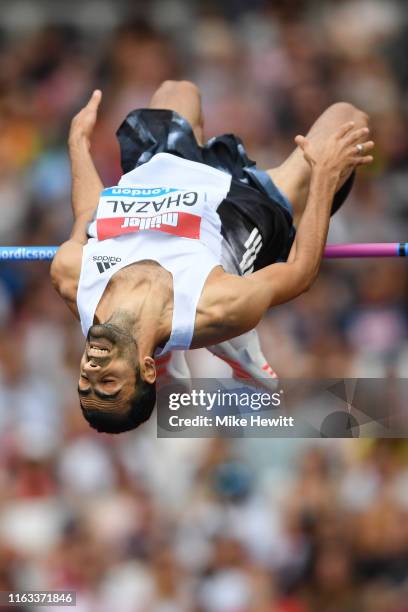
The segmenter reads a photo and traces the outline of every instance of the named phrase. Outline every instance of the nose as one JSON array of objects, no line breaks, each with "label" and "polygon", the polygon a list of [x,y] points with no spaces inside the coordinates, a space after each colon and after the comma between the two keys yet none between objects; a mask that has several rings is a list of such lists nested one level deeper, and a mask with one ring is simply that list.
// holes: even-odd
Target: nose
[{"label": "nose", "polygon": [[96,372],[100,370],[101,368],[101,366],[93,361],[91,360],[87,360],[89,361],[86,361],[83,367],[84,367],[84,371],[88,374],[92,372]]}]

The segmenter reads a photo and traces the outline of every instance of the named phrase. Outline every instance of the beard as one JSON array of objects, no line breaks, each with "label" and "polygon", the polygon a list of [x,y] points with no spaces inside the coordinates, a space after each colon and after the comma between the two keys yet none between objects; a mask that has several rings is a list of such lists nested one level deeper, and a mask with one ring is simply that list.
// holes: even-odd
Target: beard
[{"label": "beard", "polygon": [[114,324],[108,323],[98,324],[92,325],[89,329],[87,336],[88,342],[94,339],[104,338],[114,344],[122,343],[125,341],[130,342],[134,342],[133,336],[126,331]]},{"label": "beard", "polygon": [[113,314],[109,320],[103,323],[92,325],[89,329],[87,336],[87,341],[90,342],[93,340],[104,339],[108,340],[112,345],[117,347],[122,355],[136,352],[137,344],[132,334],[134,323],[131,317],[126,313],[120,311]]}]

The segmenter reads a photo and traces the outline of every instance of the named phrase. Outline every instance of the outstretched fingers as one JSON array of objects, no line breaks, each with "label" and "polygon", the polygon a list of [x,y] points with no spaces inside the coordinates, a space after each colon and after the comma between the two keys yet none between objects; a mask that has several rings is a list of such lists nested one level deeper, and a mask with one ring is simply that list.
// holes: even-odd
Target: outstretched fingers
[{"label": "outstretched fingers", "polygon": [[306,160],[312,165],[316,163],[315,159],[314,158],[311,153],[311,150],[310,143],[307,138],[306,138],[302,135],[297,135],[294,140],[295,142],[302,150]]},{"label": "outstretched fingers", "polygon": [[373,160],[373,156],[368,154],[374,147],[374,141],[367,140],[370,130],[366,127],[355,129],[355,121],[349,121],[341,126],[334,134],[332,138],[328,139],[322,146],[320,150],[313,147],[307,138],[301,135],[295,136],[295,142],[302,151],[305,159],[312,166],[318,163],[325,165],[336,162],[345,167],[355,167],[359,165],[370,164]]},{"label": "outstretched fingers", "polygon": [[86,106],[88,109],[96,111],[98,108],[102,98],[102,91],[98,89],[97,89],[95,90],[94,90]]},{"label": "outstretched fingers", "polygon": [[346,151],[349,151],[349,154],[352,160],[355,165],[362,165],[371,163],[373,160],[373,155],[367,155],[367,153],[373,149],[375,145],[374,141],[366,139],[370,132],[369,128],[365,127],[354,130],[349,128],[350,127],[346,125],[342,127],[342,134],[341,138]]},{"label": "outstretched fingers", "polygon": [[347,134],[353,130],[355,123],[354,121],[350,121],[344,124],[337,130],[336,135],[337,140],[341,140]]},{"label": "outstretched fingers", "polygon": [[367,154],[374,148],[375,144],[372,140],[355,144],[348,144],[351,159],[355,165],[362,165],[371,163],[373,160],[373,156]]},{"label": "outstretched fingers", "polygon": [[75,144],[79,141],[77,140],[85,138],[89,142],[91,136],[97,119],[98,110],[102,97],[102,92],[97,88],[92,94],[86,105],[76,114],[72,120],[69,136],[69,141],[71,144]]},{"label": "outstretched fingers", "polygon": [[372,155],[359,155],[354,158],[354,162],[356,166],[359,165],[363,165],[372,163],[374,159]]},{"label": "outstretched fingers", "polygon": [[357,129],[352,131],[345,136],[344,139],[345,144],[351,144],[361,142],[363,142],[367,137],[370,132],[369,128],[365,127],[363,128]]},{"label": "outstretched fingers", "polygon": [[373,156],[368,154],[368,153],[374,149],[375,145],[374,141],[371,140],[367,141],[361,141],[361,139],[367,136],[368,129],[367,132],[360,135],[360,143],[355,139],[347,145],[351,148],[350,154],[353,156],[353,160],[356,165],[361,165],[371,163],[373,160]]}]

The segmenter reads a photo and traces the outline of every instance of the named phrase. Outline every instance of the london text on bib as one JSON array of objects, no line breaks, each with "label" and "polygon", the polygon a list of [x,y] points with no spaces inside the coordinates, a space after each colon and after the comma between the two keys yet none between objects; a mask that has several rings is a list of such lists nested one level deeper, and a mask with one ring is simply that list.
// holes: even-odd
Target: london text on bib
[{"label": "london text on bib", "polygon": [[199,239],[202,217],[207,195],[205,191],[191,190],[169,187],[148,187],[134,186],[128,187],[116,186],[102,190],[97,210],[96,220],[97,238],[101,240],[143,230],[150,230],[159,231],[187,238]]}]

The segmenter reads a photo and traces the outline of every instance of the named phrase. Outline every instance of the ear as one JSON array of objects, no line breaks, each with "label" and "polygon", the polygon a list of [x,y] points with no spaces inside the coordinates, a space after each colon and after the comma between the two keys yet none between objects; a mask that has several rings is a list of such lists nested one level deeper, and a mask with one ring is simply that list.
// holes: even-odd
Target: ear
[{"label": "ear", "polygon": [[156,371],[155,362],[153,358],[149,356],[145,356],[143,360],[142,364],[140,364],[141,368],[141,374],[143,379],[150,384],[152,384],[155,382],[157,374]]}]

